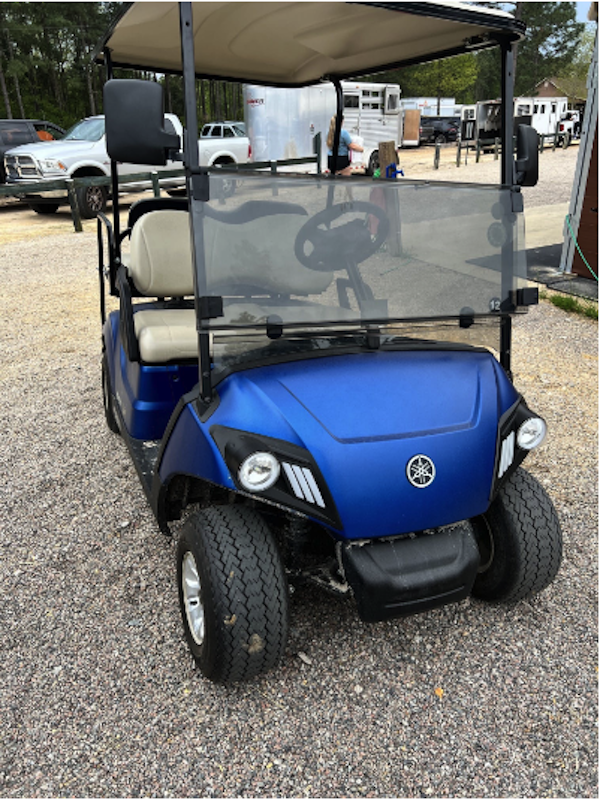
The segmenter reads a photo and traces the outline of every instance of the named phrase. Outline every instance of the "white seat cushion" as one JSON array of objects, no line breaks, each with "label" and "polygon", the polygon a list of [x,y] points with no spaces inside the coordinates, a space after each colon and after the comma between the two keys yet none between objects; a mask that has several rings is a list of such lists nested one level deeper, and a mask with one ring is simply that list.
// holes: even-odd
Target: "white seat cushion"
[{"label": "white seat cushion", "polygon": [[134,328],[138,340],[141,359],[147,363],[163,363],[174,361],[197,358],[198,354],[198,345],[195,313],[193,309],[145,309],[134,313]]},{"label": "white seat cushion", "polygon": [[[134,313],[134,328],[138,341],[142,362],[154,364],[198,358],[198,344],[195,313],[193,309],[146,309]],[[325,319],[335,320],[356,319],[356,312],[349,310],[309,303],[292,306],[269,304],[262,305],[250,302],[233,302],[224,306],[224,319],[215,320],[215,323],[232,324],[239,322],[246,324],[254,322],[263,324],[270,315],[279,315],[286,320],[293,320],[299,323],[317,324]]]}]

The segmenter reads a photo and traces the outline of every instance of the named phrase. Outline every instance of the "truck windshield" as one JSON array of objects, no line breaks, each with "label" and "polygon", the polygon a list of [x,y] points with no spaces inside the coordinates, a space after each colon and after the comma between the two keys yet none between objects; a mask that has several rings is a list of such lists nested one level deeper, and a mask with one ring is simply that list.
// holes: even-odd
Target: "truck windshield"
[{"label": "truck windshield", "polygon": [[404,181],[338,180],[252,176],[237,178],[234,194],[221,176],[211,176],[211,201],[204,204],[203,226],[204,258],[198,269],[205,274],[208,294],[223,297],[223,316],[210,320],[215,362],[223,365],[266,349],[281,353],[287,342],[297,348],[299,340],[339,341],[339,335],[362,335],[374,326],[392,335],[413,336],[479,344],[498,348],[499,324],[509,292],[527,284],[522,215],[513,213],[511,191],[508,187]]},{"label": "truck windshield", "polygon": [[103,118],[94,118],[80,121],[70,128],[64,137],[65,140],[99,141],[105,133],[105,123]]}]

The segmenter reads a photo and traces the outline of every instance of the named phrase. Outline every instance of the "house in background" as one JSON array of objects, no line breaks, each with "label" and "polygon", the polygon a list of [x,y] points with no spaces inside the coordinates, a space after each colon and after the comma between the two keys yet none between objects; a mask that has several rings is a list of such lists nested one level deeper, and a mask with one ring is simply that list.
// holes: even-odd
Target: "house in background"
[{"label": "house in background", "polygon": [[586,103],[587,95],[587,89],[585,81],[581,81],[574,78],[546,78],[536,84],[532,94],[538,98],[544,98],[567,97],[569,108],[583,112]]}]

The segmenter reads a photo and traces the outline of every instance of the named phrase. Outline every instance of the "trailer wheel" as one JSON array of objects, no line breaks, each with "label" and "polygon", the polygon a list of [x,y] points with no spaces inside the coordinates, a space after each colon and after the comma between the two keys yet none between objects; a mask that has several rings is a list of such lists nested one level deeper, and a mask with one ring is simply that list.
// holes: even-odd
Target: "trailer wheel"
[{"label": "trailer wheel", "polygon": [[492,503],[486,514],[472,521],[480,550],[481,560],[480,570],[472,590],[474,596],[490,602],[515,602],[540,592],[552,582],[558,572],[562,557],[562,533],[557,515],[551,500],[539,482],[520,467],[506,482]]},{"label": "trailer wheel", "polygon": [[367,176],[373,176],[376,171],[380,168],[379,157],[379,153],[376,149],[371,155],[369,159],[369,163],[367,169]]},{"label": "trailer wheel", "polygon": [[204,676],[215,682],[230,683],[250,679],[271,669],[280,661],[286,645],[288,625],[288,588],[281,560],[274,540],[262,518],[255,512],[243,506],[212,507],[192,514],[184,526],[177,547],[177,566],[180,607],[186,639],[195,660]]},{"label": "trailer wheel", "polygon": [[106,361],[106,356],[104,356],[102,360],[102,383],[103,403],[106,422],[108,427],[111,432],[119,434],[120,433],[114,410],[114,400],[110,388],[108,369]]}]

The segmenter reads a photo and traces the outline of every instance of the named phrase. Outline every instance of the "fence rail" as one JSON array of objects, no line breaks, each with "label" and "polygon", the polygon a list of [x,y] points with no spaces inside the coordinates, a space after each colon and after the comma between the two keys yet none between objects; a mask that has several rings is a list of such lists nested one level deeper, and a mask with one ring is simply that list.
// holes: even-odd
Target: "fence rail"
[{"label": "fence rail", "polygon": [[[49,192],[64,192],[69,203],[74,226],[76,232],[83,232],[81,212],[77,196],[77,189],[92,186],[112,186],[112,179],[108,176],[86,177],[45,181],[0,185],[0,197],[20,197],[24,195],[43,195]],[[280,167],[307,164],[314,164],[320,174],[320,150],[314,156],[276,161],[254,162],[246,164],[222,165],[208,170],[213,174],[236,173],[252,170],[268,170],[275,175]],[[178,177],[185,178],[185,170],[182,168],[167,170],[133,173],[118,176],[119,185],[125,187],[132,185],[132,191],[137,191],[138,184],[149,184],[143,191],[151,189],[157,198],[161,193],[161,182]]]}]

